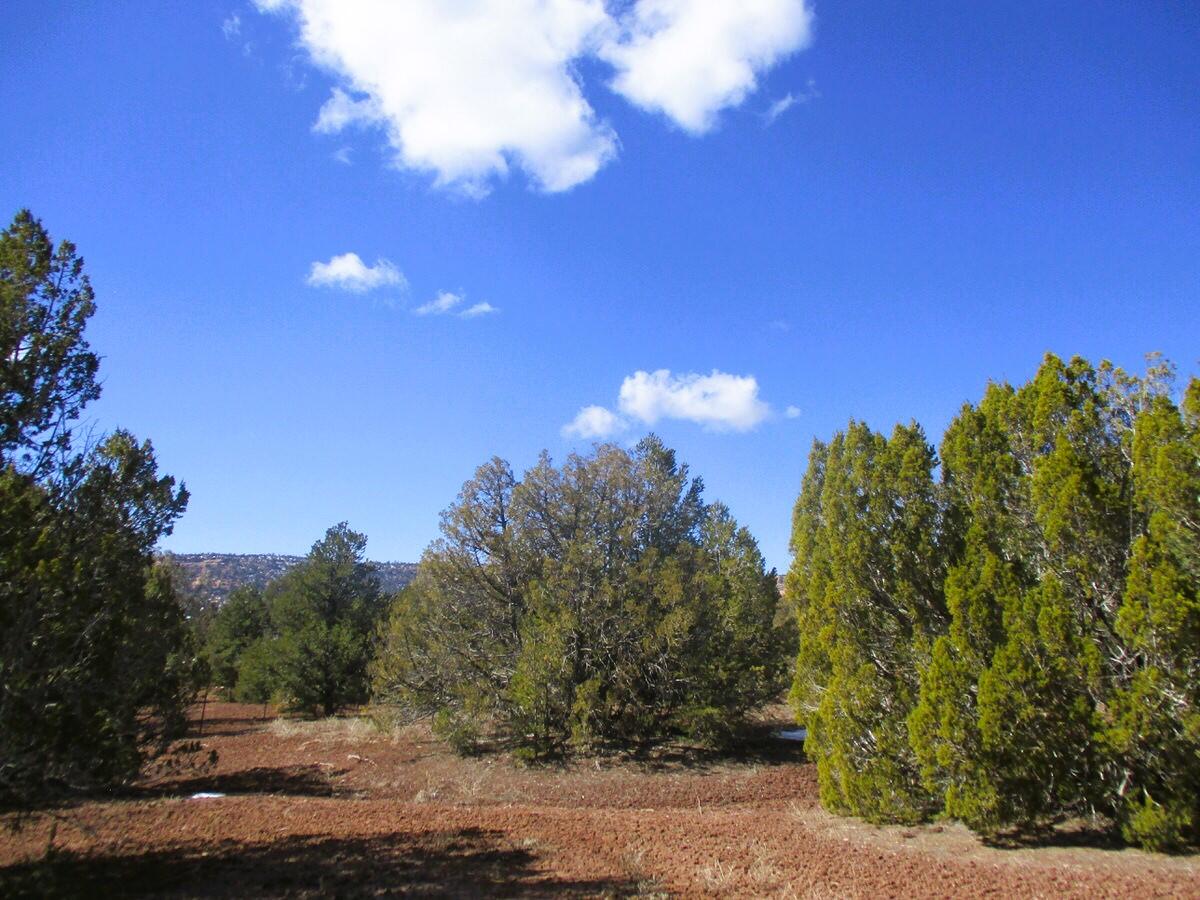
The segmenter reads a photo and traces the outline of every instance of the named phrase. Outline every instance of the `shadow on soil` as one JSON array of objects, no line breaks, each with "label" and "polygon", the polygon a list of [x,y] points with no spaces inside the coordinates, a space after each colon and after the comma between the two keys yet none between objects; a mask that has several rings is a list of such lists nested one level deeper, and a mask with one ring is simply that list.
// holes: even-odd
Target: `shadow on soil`
[{"label": "shadow on soil", "polygon": [[169,850],[130,854],[77,856],[60,852],[38,862],[0,868],[0,894],[9,897],[104,897],[108,896],[235,897],[327,897],[416,895],[447,897],[490,897],[629,896],[638,892],[636,883],[616,880],[556,880],[535,871],[536,856],[505,841],[500,833],[471,828],[422,834],[398,834],[350,838],[295,836],[269,843],[188,843]]},{"label": "shadow on soil", "polygon": [[187,796],[200,792],[213,792],[232,795],[243,794],[275,794],[312,797],[330,797],[335,795],[334,778],[345,773],[347,769],[334,769],[313,765],[297,765],[283,768],[260,767],[223,774],[203,774],[184,779],[173,779],[164,783],[140,786],[128,790],[124,796],[135,799],[164,796]]},{"label": "shadow on soil", "polygon": [[677,743],[664,744],[649,748],[642,752],[623,755],[652,771],[680,768],[702,772],[709,769],[729,765],[773,766],[802,764],[806,762],[803,742],[783,740],[775,736],[780,727],[778,722],[751,723],[744,729],[725,747],[709,747]]},{"label": "shadow on soil", "polygon": [[203,739],[217,737],[237,737],[259,731],[270,722],[270,718],[265,715],[254,717],[205,717],[202,721],[194,716],[189,724],[188,737],[194,739]]},{"label": "shadow on soil", "polygon": [[982,838],[981,842],[986,846],[1003,850],[1051,848],[1087,848],[1118,851],[1128,849],[1130,845],[1124,842],[1118,830],[1110,824],[1102,823],[1061,822],[1023,831],[1006,832]]}]

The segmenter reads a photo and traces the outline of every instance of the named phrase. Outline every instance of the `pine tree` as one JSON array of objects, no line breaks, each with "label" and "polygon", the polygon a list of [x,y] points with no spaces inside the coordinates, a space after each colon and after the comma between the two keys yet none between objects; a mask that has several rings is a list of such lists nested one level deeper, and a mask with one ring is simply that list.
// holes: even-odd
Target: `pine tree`
[{"label": "pine tree", "polygon": [[241,661],[247,650],[265,636],[269,622],[266,602],[262,590],[250,585],[244,585],[231,592],[213,618],[205,650],[214,684],[231,694],[237,686]]},{"label": "pine tree", "polygon": [[[314,544],[305,561],[267,588],[271,624],[275,637],[271,640],[268,670],[277,678],[276,689],[293,708],[329,715],[348,704],[365,702],[368,692],[367,674],[373,632],[384,605],[374,567],[365,561],[366,537],[349,529],[345,522],[329,528],[324,538]],[[257,652],[251,658],[257,671],[265,667]]]}]

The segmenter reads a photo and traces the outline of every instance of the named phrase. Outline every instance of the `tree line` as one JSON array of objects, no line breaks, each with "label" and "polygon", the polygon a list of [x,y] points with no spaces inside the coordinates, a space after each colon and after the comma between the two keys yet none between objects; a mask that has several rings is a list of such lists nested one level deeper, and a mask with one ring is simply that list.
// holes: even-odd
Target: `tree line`
[{"label": "tree line", "polygon": [[481,465],[446,511],[409,587],[388,595],[365,555],[366,537],[342,523],[327,530],[302,563],[264,588],[239,588],[213,613],[177,594],[154,549],[186,508],[188,491],[158,470],[152,446],[123,430],[98,438],[76,432],[84,407],[99,395],[98,362],[83,333],[96,304],[81,260],[69,241],[54,246],[40,222],[21,211],[0,239],[0,806],[26,807],[54,793],[127,784],[151,758],[180,750],[188,705],[211,686],[235,698],[323,716],[366,701],[432,720],[435,731],[464,752],[500,745],[530,760],[569,753],[637,749],[680,738],[722,747],[735,743],[750,712],[780,696],[788,683],[826,808],[883,822],[952,817],[985,834],[1034,829],[1067,816],[1098,815],[1118,824],[1127,840],[1157,850],[1197,843],[1200,834],[1200,379],[1176,391],[1173,367],[1155,357],[1144,375],[1049,355],[1027,385],[990,384],[978,404],[964,404],[936,449],[915,422],[880,434],[859,421],[813,447],[795,508],[785,602],[752,537],[657,436],[628,448],[601,444],[556,466],[546,453],[520,477],[500,458]]},{"label": "tree line", "polygon": [[800,641],[791,701],[808,730],[807,752],[817,760],[822,802],[832,810],[880,821],[915,821],[946,814],[985,834],[1030,829],[1069,815],[1102,815],[1118,822],[1127,840],[1156,850],[1197,842],[1200,830],[1200,380],[1191,379],[1181,397],[1173,391],[1173,368],[1154,358],[1145,376],[1050,355],[1027,385],[990,384],[979,404],[964,406],[946,431],[938,454],[917,424],[899,425],[887,436],[855,421],[827,442],[815,442],[794,516],[788,591],[797,607]]},{"label": "tree line", "polygon": [[326,715],[347,704],[372,701],[433,719],[435,730],[464,751],[495,741],[531,758],[574,751],[646,746],[680,735],[716,745],[730,741],[748,712],[777,696],[785,685],[795,645],[793,621],[782,613],[774,573],[768,571],[753,539],[723,505],[704,503],[701,483],[653,436],[630,451],[607,445],[556,468],[546,455],[518,481],[508,464],[498,458],[480,467],[442,518],[442,537],[423,555],[416,580],[393,598],[382,596],[372,566],[364,561],[365,538],[341,524],[330,530],[299,566],[261,591],[247,587],[233,592],[209,626],[206,647],[216,684],[243,701],[268,702]]}]

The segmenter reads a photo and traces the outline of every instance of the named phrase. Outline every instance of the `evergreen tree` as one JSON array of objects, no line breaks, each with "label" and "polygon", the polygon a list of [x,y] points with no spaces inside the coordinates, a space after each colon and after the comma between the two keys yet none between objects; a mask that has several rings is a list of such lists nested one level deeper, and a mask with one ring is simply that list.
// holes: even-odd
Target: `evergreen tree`
[{"label": "evergreen tree", "polygon": [[[941,481],[933,491],[892,488],[901,482],[890,443],[859,424],[815,447],[794,516],[794,563],[788,584],[799,615],[800,639],[793,703],[810,730],[809,749],[817,759],[823,802],[835,810],[878,818],[909,819],[938,809],[985,834],[1034,828],[1064,816],[1098,813],[1115,818],[1129,840],[1154,848],[1178,847],[1200,838],[1200,680],[1200,385],[1193,379],[1179,406],[1171,399],[1172,367],[1153,356],[1145,376],[1047,355],[1032,381],[1022,386],[990,385],[978,407],[967,405],[947,429],[941,448]],[[899,712],[906,716],[906,742],[894,726]],[[944,586],[946,618],[936,598]],[[904,515],[880,515],[890,506]]]},{"label": "evergreen tree", "polygon": [[1092,737],[1113,682],[1104,660],[1120,656],[1111,625],[1123,577],[1122,545],[1127,533],[1128,509],[1121,448],[1096,371],[1080,359],[1067,364],[1049,355],[1032,381],[1018,391],[1006,386],[990,386],[978,410],[967,407],[947,431],[943,446],[943,482],[950,524],[966,529],[959,558],[946,579],[952,621],[923,676],[921,702],[909,725],[927,785],[943,794],[946,812],[985,834],[1012,827],[1028,827],[1065,812],[1086,812],[1101,805],[1107,761]]},{"label": "evergreen tree", "polygon": [[[327,530],[325,537],[314,544],[305,561],[274,582],[267,591],[273,637],[268,647],[259,648],[251,658],[256,669],[273,672],[276,690],[293,708],[331,715],[345,705],[365,702],[367,695],[367,668],[371,653],[371,636],[384,605],[375,568],[365,561],[366,537],[349,529],[345,522]],[[260,658],[266,652],[270,661]],[[256,671],[254,682],[262,677]]]},{"label": "evergreen tree", "polygon": [[187,491],[159,473],[151,445],[121,430],[89,447],[78,447],[70,428],[87,402],[98,396],[97,361],[82,334],[95,302],[81,261],[68,241],[54,248],[42,224],[23,210],[0,236],[0,573],[0,804],[25,806],[53,790],[102,788],[134,778],[147,757],[166,751],[182,728],[186,706],[198,685],[200,672],[183,611],[165,571],[155,563],[154,548],[187,506]]},{"label": "evergreen tree", "polygon": [[269,625],[265,598],[261,590],[248,584],[232,591],[213,617],[205,650],[214,684],[231,695],[238,683],[240,665],[246,651],[265,636]]},{"label": "evergreen tree", "polygon": [[701,485],[658,439],[651,436],[630,453],[614,446],[599,446],[590,457],[573,456],[559,469],[545,456],[517,482],[507,464],[496,459],[480,468],[442,519],[443,538],[426,551],[416,580],[395,603],[373,669],[376,696],[417,713],[432,714],[439,730],[461,747],[471,747],[490,729],[531,755],[591,748],[642,746],[678,735],[714,743],[728,740],[746,712],[778,692],[793,632],[774,623],[779,601],[773,574],[766,572],[755,542],[722,505],[705,506]]},{"label": "evergreen tree", "polygon": [[978,682],[1004,638],[1003,610],[1016,607],[1023,591],[1031,585],[1020,565],[1022,539],[1019,520],[1011,512],[1022,496],[1020,468],[1009,444],[1007,422],[1015,394],[1010,388],[990,385],[978,410],[967,405],[946,431],[941,450],[945,543],[954,547],[954,562],[947,571],[945,591],[950,620],[947,632],[936,639],[930,661],[921,675],[920,700],[909,719],[910,738],[927,788],[943,800],[946,813],[979,829],[996,820],[1001,799],[993,777],[1000,762],[985,747],[979,725]]},{"label": "evergreen tree", "polygon": [[1126,594],[1115,624],[1137,666],[1129,682],[1117,694],[1107,740],[1123,761],[1118,814],[1127,839],[1160,850],[1200,841],[1200,380],[1192,379],[1180,410],[1167,396],[1156,396],[1137,419],[1132,455],[1136,505],[1147,526],[1133,543]]},{"label": "evergreen tree", "polygon": [[799,614],[800,648],[792,698],[798,716],[808,727],[807,751],[816,759],[822,800],[829,809],[877,820],[915,820],[926,814],[932,801],[920,781],[917,762],[909,746],[906,719],[917,701],[919,673],[946,618],[937,530],[939,512],[932,473],[937,458],[918,426],[897,427],[889,439],[854,421],[827,445],[815,445],[795,515],[793,547],[796,557],[788,585]]},{"label": "evergreen tree", "polygon": [[71,423],[78,418],[84,405],[98,397],[101,389],[95,379],[99,362],[82,333],[95,308],[93,291],[73,244],[64,240],[56,249],[43,225],[24,209],[0,235],[0,465],[13,466],[41,478],[53,472],[71,448]]},{"label": "evergreen tree", "polygon": [[0,800],[22,804],[39,793],[60,789],[92,789],[134,778],[146,756],[163,752],[183,725],[183,712],[198,685],[196,659],[182,610],[166,572],[155,566],[152,547],[186,505],[186,493],[168,477],[158,477],[151,448],[120,431],[78,463],[75,486],[68,492],[47,490],[10,467],[0,473],[0,620]]}]

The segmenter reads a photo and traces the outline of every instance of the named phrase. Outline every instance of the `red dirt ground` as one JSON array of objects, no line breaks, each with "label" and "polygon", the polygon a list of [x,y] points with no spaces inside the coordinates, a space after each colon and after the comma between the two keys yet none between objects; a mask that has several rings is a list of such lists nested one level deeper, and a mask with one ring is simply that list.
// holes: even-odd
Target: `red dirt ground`
[{"label": "red dirt ground", "polygon": [[[958,827],[878,828],[828,815],[818,807],[814,766],[804,761],[801,746],[769,738],[770,720],[740,760],[667,753],[651,761],[592,760],[553,768],[526,768],[500,755],[460,759],[418,726],[385,734],[354,718],[311,723],[263,720],[260,707],[209,703],[200,740],[220,755],[215,770],[151,776],[121,798],[81,803],[37,815],[18,832],[0,831],[0,895],[227,897],[422,896],[536,896],[1023,897],[1200,897],[1200,857],[1171,857],[1086,846],[993,849]],[[221,799],[189,799],[201,791],[224,793]]]}]

